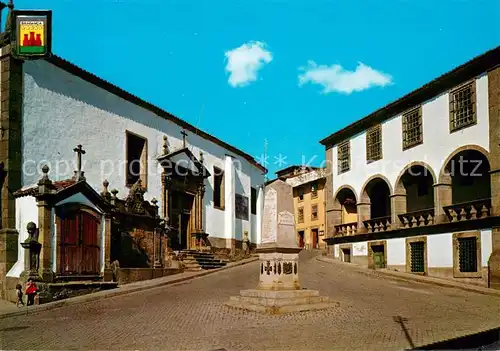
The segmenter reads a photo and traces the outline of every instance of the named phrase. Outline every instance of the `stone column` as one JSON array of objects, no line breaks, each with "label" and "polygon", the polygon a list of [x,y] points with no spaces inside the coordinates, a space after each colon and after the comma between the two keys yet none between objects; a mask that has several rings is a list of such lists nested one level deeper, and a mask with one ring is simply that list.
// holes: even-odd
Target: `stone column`
[{"label": "stone column", "polygon": [[38,241],[42,246],[40,254],[39,275],[41,280],[45,282],[52,282],[54,274],[52,270],[52,246],[51,233],[52,219],[51,212],[53,204],[51,200],[55,192],[52,182],[48,177],[49,167],[46,165],[42,167],[43,176],[38,183],[38,194],[36,198],[38,209]]},{"label": "stone column", "polygon": [[51,230],[51,206],[50,202],[45,199],[40,199],[37,204],[38,208],[39,237],[39,241],[42,245],[40,256],[40,260],[39,275],[43,281],[48,282],[53,281],[52,260],[52,253]]},{"label": "stone column", "polygon": [[370,210],[371,203],[367,202],[360,202],[357,204],[358,224],[358,234],[362,234],[367,233],[367,230],[364,225],[363,221],[368,220],[370,219],[371,213],[371,208]]},{"label": "stone column", "polygon": [[169,204],[170,189],[172,182],[171,177],[169,176],[164,172],[163,171],[162,178],[162,184],[163,188],[162,195],[162,209],[163,217],[167,222],[168,224],[168,218],[169,212],[168,214]]},{"label": "stone column", "polygon": [[434,191],[434,205],[435,215],[434,222],[435,224],[439,223],[443,223],[447,222],[446,214],[443,209],[443,206],[448,206],[452,204],[452,192],[451,177],[447,176],[447,178],[450,178],[449,181],[437,183],[433,185]]},{"label": "stone column", "polygon": [[17,230],[5,228],[0,230],[0,294],[1,298],[5,299],[7,298],[5,286],[5,279],[6,275],[12,267],[17,261],[18,257],[19,238],[19,234]]},{"label": "stone column", "polygon": [[105,217],[104,224],[104,246],[102,249],[104,252],[104,264],[103,277],[104,281],[112,281],[113,277],[113,273],[111,267],[110,257],[111,239],[111,227],[112,223],[110,214],[105,214],[104,219]]},{"label": "stone column", "polygon": [[[499,131],[500,125],[500,67],[488,72],[488,93],[489,115],[489,159],[491,172],[490,173],[491,195],[491,215],[497,216],[500,215],[500,135]],[[489,258],[488,264],[489,274],[489,287],[500,290],[500,228],[494,227],[492,230],[492,253]]]},{"label": "stone column", "polygon": [[233,161],[233,157],[227,154],[225,158],[224,181],[224,220],[225,224],[224,228],[226,243],[226,248],[230,248],[232,252],[234,252],[235,246],[235,183],[235,171]]},{"label": "stone column", "polygon": [[403,214],[407,212],[406,200],[406,196],[408,196],[404,193],[395,193],[397,194],[390,195],[391,207],[391,228],[393,229],[397,229],[401,227],[401,223],[399,219],[398,215]]}]

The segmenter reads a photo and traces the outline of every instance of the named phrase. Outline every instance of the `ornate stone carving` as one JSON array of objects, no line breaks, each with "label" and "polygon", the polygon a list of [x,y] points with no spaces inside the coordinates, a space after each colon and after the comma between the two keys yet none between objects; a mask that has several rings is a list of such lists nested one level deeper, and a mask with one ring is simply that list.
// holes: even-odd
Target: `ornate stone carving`
[{"label": "ornate stone carving", "polygon": [[263,274],[264,270],[264,266],[262,262],[261,264],[261,274]]},{"label": "ornate stone carving", "polygon": [[267,275],[270,275],[272,271],[272,267],[270,261],[268,261],[267,260],[266,265],[264,269],[266,271]]},{"label": "ornate stone carving", "polygon": [[167,136],[164,136],[163,139],[163,155],[168,155],[170,151],[169,150],[169,145]]},{"label": "ornate stone carving", "polygon": [[274,272],[275,276],[277,272],[277,265],[275,261],[274,263]]},{"label": "ornate stone carving", "polygon": [[281,266],[281,262],[278,262],[278,275],[281,275],[281,270],[282,272]]},{"label": "ornate stone carving", "polygon": [[294,264],[294,274],[297,274],[298,268],[296,261]]},{"label": "ornate stone carving", "polygon": [[125,204],[127,211],[137,214],[145,214],[146,212],[144,205],[144,190],[142,186],[142,181],[139,179],[131,188],[127,197]]},{"label": "ornate stone carving", "polygon": [[290,262],[284,262],[283,265],[283,274],[290,275],[288,274],[292,274],[292,268],[293,270],[292,263]]}]

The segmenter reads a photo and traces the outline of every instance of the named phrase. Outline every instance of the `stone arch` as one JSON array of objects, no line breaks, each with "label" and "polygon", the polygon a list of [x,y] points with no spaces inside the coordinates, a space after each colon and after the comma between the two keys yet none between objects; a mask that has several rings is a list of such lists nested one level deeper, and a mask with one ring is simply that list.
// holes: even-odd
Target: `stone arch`
[{"label": "stone arch", "polygon": [[[424,210],[434,210],[434,185],[437,180],[435,173],[432,167],[426,163],[421,161],[414,161],[405,166],[399,174],[396,180],[395,187],[394,215],[398,216],[404,213],[411,213]],[[396,220],[395,216],[392,220]]]},{"label": "stone arch", "polygon": [[341,208],[341,204],[338,197],[339,197],[339,194],[344,191],[347,190],[351,191],[354,196],[356,204],[357,202],[358,204],[358,196],[354,188],[355,187],[353,187],[349,185],[343,185],[338,188],[333,197],[334,201],[334,207],[335,209],[339,209]]},{"label": "stone arch", "polygon": [[478,145],[472,144],[467,144],[469,145],[464,145],[454,150],[447,158],[442,164],[439,174],[439,180],[438,178],[439,183],[451,183],[451,178],[449,174],[447,174],[446,169],[451,160],[460,153],[464,151],[473,150],[479,152],[485,156],[489,163],[491,163],[489,153],[486,149]]},{"label": "stone arch", "polygon": [[481,200],[486,200],[491,198],[491,185],[490,172],[491,168],[490,161],[489,152],[482,147],[477,145],[465,145],[458,148],[451,153],[443,163],[439,175],[439,186],[442,190],[444,196],[440,196],[447,201],[442,201],[441,205],[446,206],[463,203],[475,202]]},{"label": "stone arch", "polygon": [[402,179],[405,174],[413,167],[418,166],[422,167],[429,173],[432,178],[433,182],[436,183],[438,179],[432,167],[428,164],[422,161],[413,161],[405,166],[401,171],[398,176],[396,180],[394,188],[395,194],[404,194],[406,193],[406,189],[404,187],[402,183]]},{"label": "stone arch", "polygon": [[367,194],[367,187],[369,183],[378,178],[379,179],[383,180],[387,185],[391,194],[393,194],[393,191],[391,183],[384,175],[380,174],[375,174],[368,178],[363,185],[361,189],[360,196],[360,202],[363,203],[367,203],[371,202]]},{"label": "stone arch", "polygon": [[380,174],[375,174],[366,180],[361,190],[360,200],[359,204],[363,207],[361,218],[363,220],[391,216],[391,195],[393,194],[393,190],[391,184],[386,177]]}]

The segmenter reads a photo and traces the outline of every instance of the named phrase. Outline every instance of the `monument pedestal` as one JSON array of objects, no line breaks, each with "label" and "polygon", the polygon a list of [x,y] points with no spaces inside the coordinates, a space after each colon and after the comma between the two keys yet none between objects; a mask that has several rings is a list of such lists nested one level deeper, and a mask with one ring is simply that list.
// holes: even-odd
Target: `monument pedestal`
[{"label": "monument pedestal", "polygon": [[302,289],[299,280],[299,253],[302,249],[298,247],[296,240],[295,223],[293,213],[292,188],[281,180],[277,180],[269,185],[266,189],[264,206],[263,237],[261,242],[256,251],[259,255],[259,267],[260,277],[257,289],[241,290],[239,296],[232,296],[226,304],[231,307],[266,313],[275,314],[324,309],[338,306],[338,303],[334,302],[327,297],[320,296],[317,290]]},{"label": "monument pedestal", "polygon": [[299,263],[298,254],[301,248],[276,248],[274,252],[268,252],[268,250],[258,249],[260,261],[259,263],[260,275],[259,283],[256,289],[241,290],[239,296],[232,296],[226,304],[228,306],[252,311],[273,314],[278,314],[305,311],[324,309],[338,306],[338,303],[333,302],[329,297],[320,296],[319,291],[313,290],[302,289],[299,282],[298,267]]}]

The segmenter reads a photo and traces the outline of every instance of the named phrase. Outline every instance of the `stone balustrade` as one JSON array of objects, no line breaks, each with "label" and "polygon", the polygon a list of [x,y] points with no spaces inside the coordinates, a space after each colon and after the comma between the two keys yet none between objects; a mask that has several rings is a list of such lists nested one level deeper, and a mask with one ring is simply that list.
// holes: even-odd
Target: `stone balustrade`
[{"label": "stone balustrade", "polygon": [[365,226],[369,233],[370,232],[382,232],[387,231],[391,229],[391,216],[387,216],[383,217],[375,218],[363,221],[364,226]]},{"label": "stone balustrade", "polygon": [[477,200],[463,203],[455,204],[448,206],[443,207],[443,209],[450,222],[458,222],[468,220],[481,219],[490,216],[491,204],[491,199],[480,199],[482,200]]},{"label": "stone balustrade", "polygon": [[398,216],[404,228],[408,228],[426,226],[434,224],[434,220],[435,212],[433,208],[431,209],[427,209],[421,210],[400,214]]},{"label": "stone balustrade", "polygon": [[344,223],[339,225],[334,225],[336,235],[339,236],[346,236],[355,235],[357,232],[357,222],[352,222],[348,223]]}]

